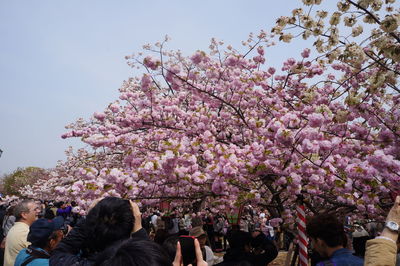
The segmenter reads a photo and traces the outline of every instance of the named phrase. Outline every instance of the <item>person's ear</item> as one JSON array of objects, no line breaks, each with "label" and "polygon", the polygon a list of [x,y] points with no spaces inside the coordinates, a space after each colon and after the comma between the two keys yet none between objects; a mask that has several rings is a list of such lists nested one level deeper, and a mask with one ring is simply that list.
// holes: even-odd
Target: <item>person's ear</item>
[{"label": "person's ear", "polygon": [[27,219],[28,213],[29,212],[21,212],[21,216],[25,221]]},{"label": "person's ear", "polygon": [[316,239],[317,244],[321,247],[324,247],[325,249],[326,245],[325,241],[319,238]]},{"label": "person's ear", "polygon": [[51,239],[49,242],[48,247],[49,245],[50,250],[54,249],[54,248],[56,244],[56,239]]}]

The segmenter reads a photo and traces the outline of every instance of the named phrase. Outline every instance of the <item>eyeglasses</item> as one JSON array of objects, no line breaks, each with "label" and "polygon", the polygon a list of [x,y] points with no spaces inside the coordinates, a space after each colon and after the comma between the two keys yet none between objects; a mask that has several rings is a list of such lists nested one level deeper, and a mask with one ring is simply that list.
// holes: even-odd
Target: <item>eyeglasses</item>
[{"label": "eyeglasses", "polygon": [[28,209],[27,211],[23,211],[23,213],[30,213],[38,211],[40,211],[40,208],[35,208],[33,209]]}]

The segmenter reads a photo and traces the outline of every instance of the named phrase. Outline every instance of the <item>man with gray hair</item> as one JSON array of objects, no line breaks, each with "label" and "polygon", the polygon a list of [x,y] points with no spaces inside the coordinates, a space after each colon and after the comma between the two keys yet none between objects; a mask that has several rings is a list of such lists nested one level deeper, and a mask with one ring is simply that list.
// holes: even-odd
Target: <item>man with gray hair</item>
[{"label": "man with gray hair", "polygon": [[37,219],[40,210],[35,201],[31,200],[24,200],[15,206],[14,213],[16,220],[15,224],[10,230],[7,235],[5,244],[4,259],[4,266],[13,266],[15,262],[16,257],[21,250],[28,247],[30,244],[27,240],[30,225]]}]

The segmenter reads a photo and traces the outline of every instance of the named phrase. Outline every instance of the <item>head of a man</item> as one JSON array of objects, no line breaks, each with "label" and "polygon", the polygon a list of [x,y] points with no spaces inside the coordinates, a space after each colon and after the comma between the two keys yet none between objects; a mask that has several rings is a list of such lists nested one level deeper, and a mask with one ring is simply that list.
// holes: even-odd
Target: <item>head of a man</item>
[{"label": "head of a man", "polygon": [[40,212],[40,209],[38,205],[32,200],[23,200],[23,201],[16,205],[14,209],[14,215],[16,219],[17,222],[23,222],[29,225],[30,226],[37,218]]},{"label": "head of a man", "polygon": [[66,207],[66,203],[63,201],[60,202],[60,207],[58,208],[65,209]]},{"label": "head of a man", "polygon": [[52,220],[42,218],[37,220],[30,226],[30,230],[28,234],[27,241],[31,242],[32,246],[42,248],[50,253],[57,245],[61,241],[64,236],[62,228],[64,224],[64,220],[60,215]]},{"label": "head of a man", "polygon": [[161,246],[152,241],[145,240],[141,240],[127,239],[128,240],[120,241],[115,243],[110,247],[105,250],[98,256],[94,265],[109,266],[131,265],[136,266],[146,265],[161,266],[170,266],[172,263],[172,261],[168,255]]},{"label": "head of a man", "polygon": [[256,226],[251,232],[252,239],[253,238],[255,238],[262,234],[261,226]]},{"label": "head of a man", "polygon": [[162,247],[166,252],[170,258],[171,261],[173,261],[175,257],[176,253],[176,249],[178,240],[179,240],[179,236],[177,235],[173,235],[164,240],[163,244],[162,242]]},{"label": "head of a man", "polygon": [[127,200],[115,197],[106,197],[97,203],[89,212],[86,219],[86,227],[89,237],[87,240],[86,246],[93,251],[99,251],[103,250],[113,242],[129,238],[133,229],[134,219],[131,207],[129,200]]},{"label": "head of a man", "polygon": [[334,250],[342,248],[347,245],[347,240],[344,229],[343,223],[340,222],[335,215],[326,213],[324,214],[317,215],[309,219],[307,223],[306,230],[307,234],[311,241],[314,250],[324,257],[330,257]]},{"label": "head of a man", "polygon": [[227,238],[231,249],[240,251],[249,252],[251,251],[251,243],[252,237],[250,233],[239,230],[232,230],[227,234]]}]

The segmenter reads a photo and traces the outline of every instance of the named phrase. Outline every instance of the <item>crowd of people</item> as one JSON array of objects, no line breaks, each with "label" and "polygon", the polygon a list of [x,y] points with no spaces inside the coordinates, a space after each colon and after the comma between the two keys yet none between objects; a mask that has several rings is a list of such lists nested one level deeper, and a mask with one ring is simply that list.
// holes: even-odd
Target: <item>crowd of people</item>
[{"label": "crowd of people", "polygon": [[[163,211],[153,207],[140,209],[137,204],[129,200],[113,197],[107,197],[93,202],[85,214],[75,202],[67,204],[63,202],[41,202],[28,199],[2,210],[0,214],[2,243],[1,248],[5,257],[1,261],[5,266],[54,265],[197,265],[217,265],[221,266],[238,265],[267,265],[275,259],[280,249],[288,249],[290,242],[296,241],[294,232],[289,227],[281,228],[280,219],[272,219],[266,210],[249,207],[244,208],[235,222],[229,216],[220,213],[214,214],[208,209],[195,213],[188,208],[181,207]],[[325,213],[311,217],[308,221],[306,229],[310,242],[311,265],[396,265],[396,257],[398,245],[398,229],[396,225],[400,224],[400,197],[397,197],[395,204],[388,215],[386,225],[380,233],[376,226],[358,224],[346,230],[345,224],[333,214]]]},{"label": "crowd of people", "polygon": [[240,219],[230,217],[226,214],[217,213],[213,214],[208,208],[203,212],[194,213],[190,208],[179,207],[172,210],[162,211],[157,208],[151,208],[147,209],[143,216],[144,218],[144,226],[149,233],[151,239],[160,244],[170,235],[175,235],[179,233],[188,233],[192,228],[200,226],[202,227],[207,236],[207,241],[212,251],[217,252],[226,251],[227,245],[227,233],[233,229],[239,229],[247,233],[251,233],[255,231],[262,232],[268,240],[274,243],[278,249],[288,249],[290,243],[294,237],[294,232],[290,229],[283,231],[280,223],[283,219],[270,219],[268,213],[263,209],[254,209],[250,206],[246,206],[240,213]]}]

